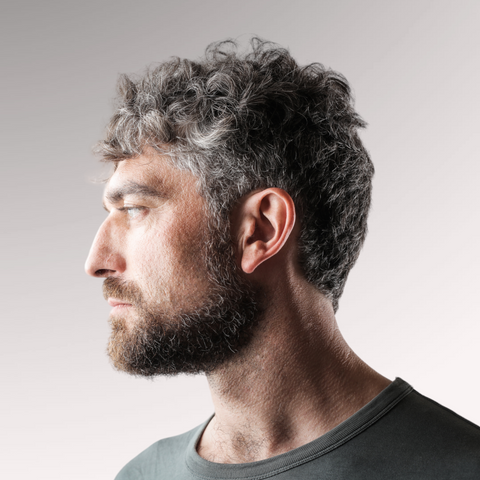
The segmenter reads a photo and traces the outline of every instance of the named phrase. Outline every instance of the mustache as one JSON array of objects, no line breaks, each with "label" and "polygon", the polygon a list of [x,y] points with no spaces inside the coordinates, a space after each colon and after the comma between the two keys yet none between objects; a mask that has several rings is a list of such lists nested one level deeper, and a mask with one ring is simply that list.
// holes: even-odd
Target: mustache
[{"label": "mustache", "polygon": [[103,295],[106,301],[110,297],[130,303],[133,305],[138,305],[142,303],[142,294],[139,288],[133,283],[113,277],[107,277],[103,284]]}]

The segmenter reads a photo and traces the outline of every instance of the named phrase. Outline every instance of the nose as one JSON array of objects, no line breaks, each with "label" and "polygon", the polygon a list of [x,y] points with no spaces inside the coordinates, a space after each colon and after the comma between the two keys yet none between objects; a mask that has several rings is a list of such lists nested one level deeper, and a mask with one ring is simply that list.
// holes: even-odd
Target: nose
[{"label": "nose", "polygon": [[118,231],[116,233],[108,217],[100,227],[95,237],[85,264],[85,270],[88,275],[99,278],[112,276],[123,273],[126,267],[125,259],[121,252],[120,243],[120,236]]}]

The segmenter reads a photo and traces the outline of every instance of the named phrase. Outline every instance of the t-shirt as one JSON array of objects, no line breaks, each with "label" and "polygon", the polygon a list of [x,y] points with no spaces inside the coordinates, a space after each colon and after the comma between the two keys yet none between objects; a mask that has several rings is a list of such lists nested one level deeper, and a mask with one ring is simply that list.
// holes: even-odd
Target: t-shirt
[{"label": "t-shirt", "polygon": [[344,479],[355,480],[397,479],[408,480],[480,480],[480,428],[437,403],[421,395],[402,379],[398,378],[375,398],[349,418],[316,440],[283,454],[257,462],[240,464],[222,464],[210,462],[200,457],[196,451],[196,445],[208,421],[187,433],[160,441],[152,445],[126,465],[117,476],[116,480],[197,480],[217,479],[258,480],[262,479],[289,480],[307,480],[311,479],[334,480]]}]

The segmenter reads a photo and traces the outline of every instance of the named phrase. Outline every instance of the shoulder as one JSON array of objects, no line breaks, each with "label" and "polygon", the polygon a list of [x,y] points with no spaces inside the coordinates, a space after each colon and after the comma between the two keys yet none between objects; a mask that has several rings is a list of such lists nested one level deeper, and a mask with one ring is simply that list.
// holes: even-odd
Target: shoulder
[{"label": "shoulder", "polygon": [[403,422],[398,424],[401,429],[403,424],[406,429],[413,429],[418,435],[425,431],[432,439],[434,438],[441,442],[447,442],[453,444],[461,443],[465,445],[470,442],[480,449],[480,427],[471,422],[433,400],[413,390],[398,406],[397,414],[403,419]]},{"label": "shoulder", "polygon": [[172,479],[182,474],[181,470],[185,468],[185,455],[191,443],[195,442],[205,425],[203,424],[183,434],[161,440],[153,444],[138,455],[125,465],[115,478],[115,480],[129,480]]},{"label": "shoulder", "polygon": [[335,479],[340,471],[344,477],[369,480],[376,479],[467,480],[480,479],[480,428],[447,408],[422,395],[401,379],[397,379],[390,386],[353,416],[323,437],[334,441],[333,445],[328,445],[328,452],[322,442],[322,456],[318,458],[316,465],[321,467]]},{"label": "shoulder", "polygon": [[368,445],[377,444],[378,461],[389,459],[390,465],[395,465],[394,471],[408,472],[409,478],[431,478],[442,479],[446,478],[465,479],[480,478],[480,427],[467,420],[449,409],[413,390],[378,422],[365,432],[364,440],[371,440]]}]

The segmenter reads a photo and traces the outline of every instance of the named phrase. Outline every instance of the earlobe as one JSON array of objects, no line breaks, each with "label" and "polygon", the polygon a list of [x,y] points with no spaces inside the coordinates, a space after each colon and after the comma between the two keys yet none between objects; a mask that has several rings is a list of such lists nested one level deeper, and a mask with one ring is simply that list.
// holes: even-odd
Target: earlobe
[{"label": "earlobe", "polygon": [[292,199],[284,190],[276,188],[270,188],[254,194],[247,198],[241,208],[240,228],[241,234],[240,240],[241,268],[246,273],[253,273],[258,266],[278,253],[286,243],[295,225],[295,207]]}]

